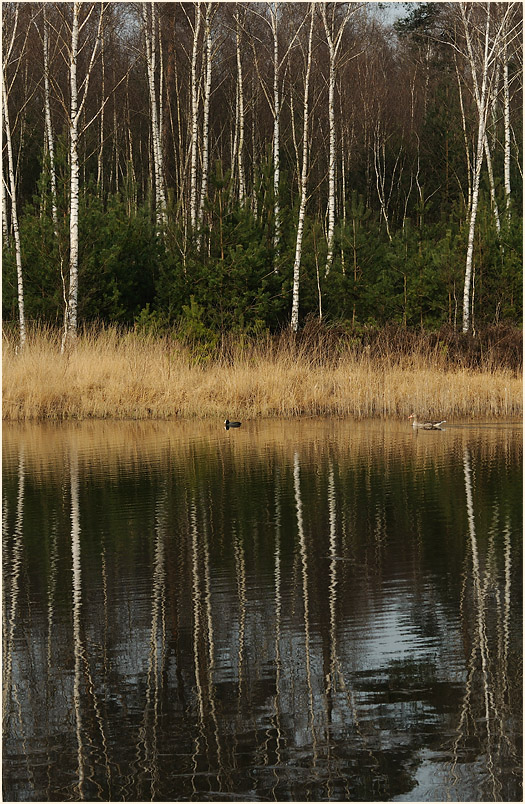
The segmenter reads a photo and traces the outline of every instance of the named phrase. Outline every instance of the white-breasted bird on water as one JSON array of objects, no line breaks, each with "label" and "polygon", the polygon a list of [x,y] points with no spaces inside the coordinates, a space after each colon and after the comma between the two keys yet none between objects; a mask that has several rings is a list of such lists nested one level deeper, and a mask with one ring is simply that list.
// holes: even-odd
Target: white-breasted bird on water
[{"label": "white-breasted bird on water", "polygon": [[227,418],[224,423],[225,427],[227,430],[231,428],[236,428],[241,426],[241,422],[235,421],[231,421]]},{"label": "white-breasted bird on water", "polygon": [[441,429],[440,425],[445,424],[446,420],[437,421],[427,420],[420,421],[415,414],[411,414],[408,418],[413,420],[412,424],[414,428],[429,430],[437,430]]}]

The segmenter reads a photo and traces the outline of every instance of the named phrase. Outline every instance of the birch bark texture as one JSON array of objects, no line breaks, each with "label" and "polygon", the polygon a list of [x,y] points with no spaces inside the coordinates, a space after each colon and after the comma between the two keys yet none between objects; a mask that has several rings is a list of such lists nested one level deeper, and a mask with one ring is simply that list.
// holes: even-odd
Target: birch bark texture
[{"label": "birch bark texture", "polygon": [[300,202],[298,218],[293,274],[292,306],[291,315],[291,330],[297,333],[299,325],[299,309],[300,275],[303,236],[307,198],[309,127],[309,96],[311,68],[314,13],[315,4],[310,2],[309,7],[310,23],[308,39],[305,75],[304,81],[302,163],[300,183]]},{"label": "birch bark texture", "polygon": [[[22,261],[22,257],[16,194],[16,183],[8,105],[7,92],[4,69],[2,69],[2,87],[4,128],[5,134],[8,158],[9,191],[11,199],[11,220],[15,250],[15,257],[17,277],[17,290],[19,321],[19,345],[20,351],[25,346],[26,336]],[[1,211],[5,219],[6,209]]]},{"label": "birch bark texture", "polygon": [[167,223],[166,200],[164,181],[163,154],[162,150],[160,120],[161,98],[161,87],[157,92],[156,81],[157,49],[157,14],[156,3],[142,2],[142,16],[145,45],[145,50],[150,106],[150,118],[154,174],[155,215],[158,235],[164,229]]},{"label": "birch bark texture", "polygon": [[[11,223],[15,248],[15,257],[17,280],[17,294],[19,321],[19,349],[22,350],[26,341],[25,313],[23,280],[22,257],[18,214],[15,167],[13,152],[8,100],[8,87],[6,79],[6,66],[9,62],[18,28],[18,6],[15,12],[12,33],[9,44],[3,54],[2,73],[3,120],[7,150],[8,162],[9,191],[11,203]],[[2,218],[6,220],[6,211],[5,206],[2,210]]]},{"label": "birch bark texture", "polygon": [[237,116],[238,122],[237,145],[237,160],[239,191],[239,201],[242,206],[245,203],[246,195],[246,185],[244,163],[245,116],[244,82],[242,61],[241,54],[241,22],[238,5],[237,3],[235,14],[236,32],[236,52],[237,74]]},{"label": "birch bark texture", "polygon": [[208,190],[209,158],[209,130],[210,104],[212,81],[212,38],[211,31],[212,9],[212,2],[206,3],[204,26],[205,64],[205,80],[204,85],[203,108],[202,147],[202,169],[198,223],[201,228],[203,223],[205,202],[207,198]]},{"label": "birch bark texture", "polygon": [[[328,194],[327,214],[328,218],[327,235],[327,253],[325,269],[325,278],[329,273],[333,262],[336,204],[336,123],[335,106],[336,68],[345,29],[352,14],[356,8],[355,4],[348,4],[337,29],[336,15],[339,4],[335,3],[330,4],[320,3],[321,14],[327,42],[329,55],[328,106],[329,136]],[[326,13],[328,8],[330,13]]]},{"label": "birch bark texture", "polygon": [[[280,171],[280,118],[279,63],[278,22],[277,23],[278,8],[278,4],[274,2],[270,7],[270,19],[273,42],[273,115],[274,119],[273,134],[273,168],[274,218],[274,251],[278,255],[281,235],[280,204],[279,195]],[[274,259],[274,271],[278,271],[277,264]]]},{"label": "birch bark texture", "polygon": [[42,3],[43,21],[43,55],[44,77],[44,100],[45,122],[46,140],[49,162],[51,194],[52,214],[53,223],[55,234],[58,238],[58,215],[57,204],[56,171],[54,145],[54,140],[51,115],[49,70],[49,29],[46,10],[46,2]]},{"label": "birch bark texture", "polygon": [[197,167],[198,145],[198,125],[199,103],[199,83],[197,77],[198,46],[201,26],[202,22],[202,12],[200,2],[194,4],[195,12],[195,18],[193,28],[193,39],[191,63],[191,118],[190,123],[191,127],[190,138],[190,224],[193,231],[196,229],[197,221]]},{"label": "birch bark texture", "polygon": [[79,227],[79,178],[80,174],[79,161],[79,124],[81,115],[85,105],[91,76],[99,44],[104,12],[104,5],[100,3],[98,30],[84,78],[81,84],[81,98],[79,99],[77,80],[77,67],[79,51],[79,35],[88,22],[95,8],[95,4],[91,5],[82,23],[80,23],[81,2],[75,2],[72,9],[71,40],[69,51],[70,101],[69,126],[70,147],[69,152],[70,161],[69,170],[70,199],[69,210],[70,215],[69,226],[69,286],[67,295],[64,319],[64,329],[61,348],[62,353],[75,341],[77,332],[78,310]]}]

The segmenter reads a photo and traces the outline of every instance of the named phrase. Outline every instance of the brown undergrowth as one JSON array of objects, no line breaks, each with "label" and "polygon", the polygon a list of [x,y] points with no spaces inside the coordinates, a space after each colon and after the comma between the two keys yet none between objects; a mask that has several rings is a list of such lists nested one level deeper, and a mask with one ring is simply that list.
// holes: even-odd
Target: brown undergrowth
[{"label": "brown undergrowth", "polygon": [[225,337],[214,344],[190,343],[173,335],[153,336],[134,331],[120,332],[114,328],[86,329],[67,353],[60,354],[60,333],[43,327],[31,330],[23,352],[16,352],[16,339],[4,331],[3,356],[3,418],[7,420],[64,419],[237,418],[310,416],[367,417],[405,417],[415,410],[422,416],[457,417],[509,417],[522,415],[521,335],[501,327],[476,338],[444,330],[439,333],[416,333],[396,327],[350,333],[321,327],[313,322],[297,336],[285,331],[279,336]]}]

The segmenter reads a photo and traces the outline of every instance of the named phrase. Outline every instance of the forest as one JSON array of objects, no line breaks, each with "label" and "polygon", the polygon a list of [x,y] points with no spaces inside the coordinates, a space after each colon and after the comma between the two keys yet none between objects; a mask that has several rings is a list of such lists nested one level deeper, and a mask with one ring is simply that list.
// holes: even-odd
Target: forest
[{"label": "forest", "polygon": [[404,3],[404,13],[391,25],[374,4],[357,2],[39,3],[2,3],[3,79],[3,317],[24,344],[28,326],[45,324],[63,331],[63,346],[85,325],[114,325],[162,334],[172,328],[204,340],[220,333],[261,334],[300,329],[313,318],[357,332],[392,324],[410,329],[473,332],[492,325],[522,325],[522,3]]}]

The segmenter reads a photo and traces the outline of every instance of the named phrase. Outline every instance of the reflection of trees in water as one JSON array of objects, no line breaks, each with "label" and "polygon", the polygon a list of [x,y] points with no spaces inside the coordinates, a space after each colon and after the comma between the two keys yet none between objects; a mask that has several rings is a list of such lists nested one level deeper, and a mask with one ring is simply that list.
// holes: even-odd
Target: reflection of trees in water
[{"label": "reflection of trees in water", "polygon": [[[19,601],[19,585],[23,546],[24,487],[25,479],[25,466],[24,445],[19,449],[18,462],[18,483],[15,526],[12,540],[8,539],[8,521],[7,517],[3,519],[3,558],[5,568],[3,591],[4,602],[3,625],[3,707],[4,729],[6,728],[5,720],[11,716],[11,703],[17,699],[16,682],[13,682],[14,641]],[[9,549],[9,541],[13,542]]]},{"label": "reflection of trees in water", "polygon": [[[476,532],[476,519],[473,500],[474,480],[470,451],[465,446],[463,460],[468,525],[468,547],[465,557],[461,603],[462,624],[466,640],[467,678],[454,742],[451,775],[453,785],[460,780],[459,764],[467,758],[474,742],[476,752],[483,757],[486,774],[484,789],[488,800],[505,800],[507,796],[505,775],[510,767],[519,768],[515,730],[510,728],[515,720],[521,682],[518,668],[509,666],[510,605],[511,597],[511,546],[509,521],[507,516],[504,526],[500,525],[499,503],[494,503],[493,520],[487,539],[485,556]],[[498,568],[495,538],[500,528],[503,535],[503,569]]]},{"label": "reflection of trees in water", "polygon": [[[219,482],[196,455],[187,474],[147,471],[127,491],[131,502],[140,484],[148,495],[135,521],[123,507],[119,517],[111,513],[106,489],[100,491],[99,518],[88,510],[89,499],[74,447],[70,452],[67,495],[57,495],[45,567],[38,576],[27,568],[32,548],[24,543],[24,454],[20,454],[13,536],[9,536],[9,515],[4,512],[3,538],[7,583],[4,593],[4,713],[11,734],[16,709],[28,770],[40,790],[34,752],[40,733],[55,733],[63,750],[59,765],[48,750],[46,791],[74,789],[76,797],[154,799],[177,793],[195,797],[251,789],[272,796],[370,797],[408,790],[412,782],[407,768],[417,761],[418,742],[407,737],[415,723],[393,699],[412,691],[394,687],[407,681],[410,664],[384,665],[385,681],[364,689],[359,653],[400,567],[440,608],[440,588],[426,583],[427,522],[407,478],[390,466],[388,476],[369,459],[349,471],[331,451],[315,464],[297,448],[291,462],[270,460],[265,474],[244,465],[242,477],[230,477],[227,461]],[[491,528],[480,538],[476,533],[475,494],[469,450],[463,460],[468,538],[457,599],[466,653],[466,675],[451,754],[450,795],[461,781],[464,762],[484,757],[491,797],[503,797],[507,766],[518,767],[513,732],[518,679],[508,671],[513,659],[511,617],[512,530],[510,516],[493,507]],[[42,592],[43,608],[30,613],[31,584]],[[425,624],[415,594],[409,617],[421,630]],[[401,522],[404,556],[401,566],[392,529]],[[407,699],[424,712],[437,702],[430,697]],[[25,670],[22,698],[13,672],[14,661]],[[414,668],[429,689],[432,669]],[[441,628],[455,634],[454,615]],[[16,629],[24,631],[25,639],[15,640]]]}]

